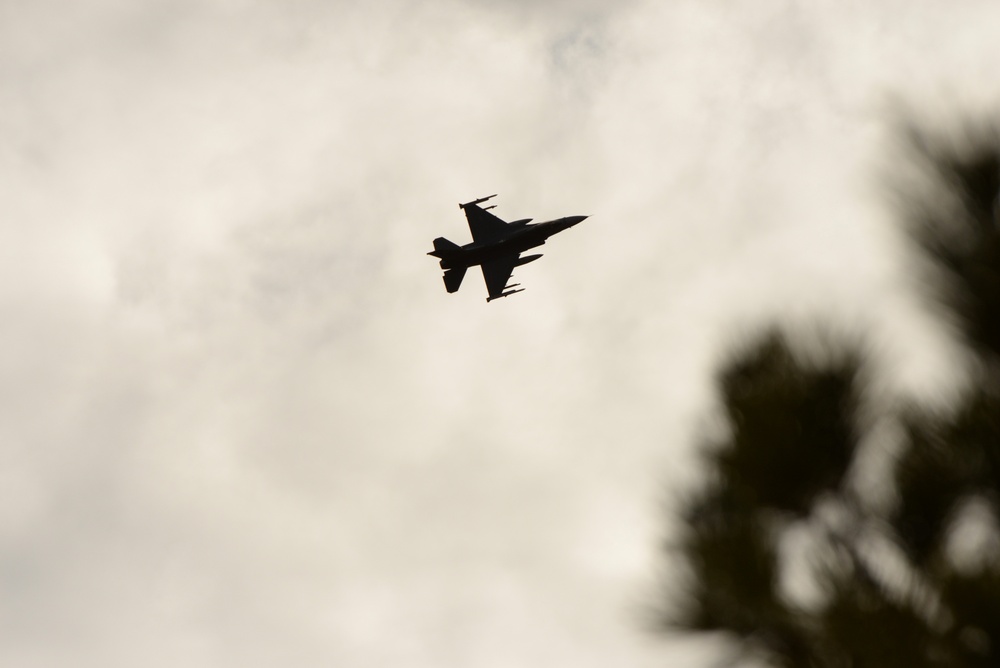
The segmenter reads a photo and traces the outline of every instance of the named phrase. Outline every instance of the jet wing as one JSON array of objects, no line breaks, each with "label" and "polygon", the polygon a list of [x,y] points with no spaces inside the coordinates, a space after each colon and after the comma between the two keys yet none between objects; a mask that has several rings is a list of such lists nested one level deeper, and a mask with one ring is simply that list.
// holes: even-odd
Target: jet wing
[{"label": "jet wing", "polygon": [[463,206],[474,241],[487,241],[499,238],[505,234],[507,227],[507,223],[498,217],[481,208],[475,204],[468,204]]},{"label": "jet wing", "polygon": [[516,265],[519,258],[519,254],[513,253],[488,262],[484,262],[481,266],[484,278],[490,298],[494,299],[502,296],[513,270]]}]

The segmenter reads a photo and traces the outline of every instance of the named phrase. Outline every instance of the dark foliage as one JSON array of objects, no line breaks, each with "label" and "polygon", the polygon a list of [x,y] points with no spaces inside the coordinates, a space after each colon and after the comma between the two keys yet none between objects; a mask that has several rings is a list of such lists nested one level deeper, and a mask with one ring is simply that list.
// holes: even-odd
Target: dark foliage
[{"label": "dark foliage", "polygon": [[944,210],[936,200],[936,192],[914,196],[910,202],[910,228],[917,245],[941,274],[944,284],[931,290],[958,319],[962,333],[977,352],[985,358],[1000,358],[1000,235],[998,231],[1000,180],[1000,133],[994,130],[970,129],[961,145],[934,144],[923,141],[913,142],[919,148],[918,159],[926,165],[952,205]]},{"label": "dark foliage", "polygon": [[738,504],[772,508],[798,515],[808,515],[813,502],[821,493],[838,487],[852,458],[856,446],[851,423],[854,402],[852,395],[856,365],[852,359],[833,369],[813,370],[800,366],[777,334],[771,334],[761,346],[721,374],[720,385],[732,434],[731,439],[712,455],[714,466]]},{"label": "dark foliage", "polygon": [[954,416],[946,422],[913,413],[904,417],[908,438],[909,449],[895,469],[895,485],[900,499],[890,520],[910,558],[920,567],[929,567],[932,560],[940,557],[939,551],[956,507],[972,496],[987,497],[995,506],[1000,489],[1000,402],[995,394],[979,392]]},{"label": "dark foliage", "polygon": [[[859,412],[871,416],[876,407],[864,404],[859,379],[865,370],[862,356],[846,354],[837,362],[803,362],[780,334],[772,333],[725,367],[717,380],[729,433],[705,448],[706,483],[683,504],[681,538],[669,551],[687,566],[684,597],[671,599],[666,625],[673,630],[724,632],[742,643],[743,653],[775,666],[846,667],[1000,666],[1000,449],[1000,383],[996,379],[1000,355],[1000,144],[996,134],[981,133],[963,149],[936,149],[926,141],[918,147],[938,186],[936,193],[916,192],[907,211],[909,231],[940,284],[928,285],[928,294],[946,309],[983,369],[963,404],[946,417],[912,407],[876,417],[899,424],[906,437],[885,484],[895,496],[893,504],[876,503],[855,492],[851,472],[863,464]],[[821,594],[808,601],[792,594],[782,582],[792,568]],[[809,537],[810,550],[794,553],[783,549],[792,530]],[[978,543],[961,532],[973,522],[965,513],[972,505],[980,509]],[[945,203],[927,201],[928,196],[944,198]],[[975,558],[960,559],[962,550]]]}]

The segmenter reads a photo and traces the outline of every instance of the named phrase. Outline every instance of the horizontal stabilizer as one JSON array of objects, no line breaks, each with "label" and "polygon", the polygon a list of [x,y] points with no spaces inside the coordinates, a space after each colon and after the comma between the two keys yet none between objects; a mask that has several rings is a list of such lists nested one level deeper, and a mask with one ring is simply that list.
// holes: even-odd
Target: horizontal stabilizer
[{"label": "horizontal stabilizer", "polygon": [[459,268],[450,269],[444,272],[443,278],[447,292],[452,293],[458,291],[466,272],[466,267],[457,267]]}]

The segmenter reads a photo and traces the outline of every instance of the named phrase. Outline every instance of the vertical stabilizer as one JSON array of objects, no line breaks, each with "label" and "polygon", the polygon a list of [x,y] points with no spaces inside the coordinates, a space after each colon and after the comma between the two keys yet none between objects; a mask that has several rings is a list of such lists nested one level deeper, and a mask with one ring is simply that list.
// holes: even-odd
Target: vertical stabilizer
[{"label": "vertical stabilizer", "polygon": [[460,246],[443,237],[439,237],[433,240],[434,252],[432,254],[442,257],[447,253],[460,250]]}]

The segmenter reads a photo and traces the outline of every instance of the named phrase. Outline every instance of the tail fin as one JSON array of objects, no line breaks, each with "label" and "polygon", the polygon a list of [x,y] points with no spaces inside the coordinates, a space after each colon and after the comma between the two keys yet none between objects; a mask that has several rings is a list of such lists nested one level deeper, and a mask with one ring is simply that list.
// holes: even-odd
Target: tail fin
[{"label": "tail fin", "polygon": [[443,277],[447,292],[452,293],[458,291],[466,272],[465,266],[451,269],[445,271]]},{"label": "tail fin", "polygon": [[443,237],[434,238],[433,245],[436,252],[445,252],[459,250],[460,246]]}]

